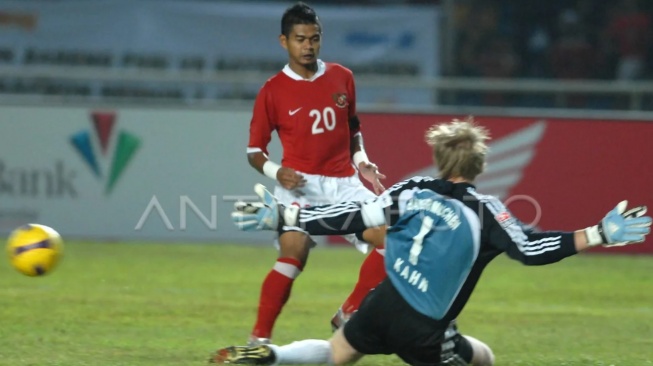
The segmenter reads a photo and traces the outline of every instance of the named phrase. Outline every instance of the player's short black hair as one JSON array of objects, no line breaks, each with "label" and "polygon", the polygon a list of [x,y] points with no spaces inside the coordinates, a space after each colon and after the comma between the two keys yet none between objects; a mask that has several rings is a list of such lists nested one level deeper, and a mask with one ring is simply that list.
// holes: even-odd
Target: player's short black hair
[{"label": "player's short black hair", "polygon": [[281,33],[287,37],[290,33],[294,25],[301,24],[316,24],[322,31],[322,26],[318,17],[314,9],[303,2],[297,2],[296,4],[286,9],[281,20]]}]

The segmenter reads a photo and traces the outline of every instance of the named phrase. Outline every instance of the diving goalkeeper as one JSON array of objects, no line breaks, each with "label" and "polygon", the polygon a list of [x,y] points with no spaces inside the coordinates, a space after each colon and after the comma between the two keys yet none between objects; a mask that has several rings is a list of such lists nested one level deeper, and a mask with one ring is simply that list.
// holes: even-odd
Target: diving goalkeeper
[{"label": "diving goalkeeper", "polygon": [[[651,217],[645,215],[647,207],[641,206],[627,210],[627,201],[622,201],[596,225],[570,232],[553,231],[536,232],[524,227],[497,198],[477,192],[473,184],[476,177],[483,171],[489,136],[486,130],[470,119],[435,125],[426,132],[427,143],[431,146],[440,178],[414,177],[394,185],[376,199],[360,203],[345,203],[299,209],[279,205],[274,197],[260,184],[255,189],[263,201],[252,204],[240,204],[231,217],[241,230],[282,230],[284,225],[299,226],[312,235],[338,235],[362,231],[369,228],[387,227],[385,265],[388,277],[367,296],[356,313],[328,340],[305,340],[282,346],[268,345],[253,347],[231,346],[217,351],[211,362],[265,365],[288,364],[327,364],[342,365],[356,361],[366,354],[396,354],[409,365],[445,365],[440,356],[445,350],[441,346],[447,325],[461,313],[484,269],[494,258],[503,253],[527,265],[544,265],[554,263],[592,247],[601,245],[607,247],[642,243],[650,231]],[[478,353],[475,364],[493,365],[493,355]]]}]

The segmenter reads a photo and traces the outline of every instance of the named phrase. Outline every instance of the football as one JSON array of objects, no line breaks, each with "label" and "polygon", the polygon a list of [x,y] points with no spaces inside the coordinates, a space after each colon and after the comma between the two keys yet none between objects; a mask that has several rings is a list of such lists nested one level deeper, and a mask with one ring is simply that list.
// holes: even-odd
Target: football
[{"label": "football", "polygon": [[10,261],[13,267],[18,271],[27,276],[41,276],[50,272],[54,269],[61,258],[63,250],[63,242],[59,234],[53,229],[47,226],[38,224],[26,224],[15,229],[10,235],[7,241],[7,249]]}]

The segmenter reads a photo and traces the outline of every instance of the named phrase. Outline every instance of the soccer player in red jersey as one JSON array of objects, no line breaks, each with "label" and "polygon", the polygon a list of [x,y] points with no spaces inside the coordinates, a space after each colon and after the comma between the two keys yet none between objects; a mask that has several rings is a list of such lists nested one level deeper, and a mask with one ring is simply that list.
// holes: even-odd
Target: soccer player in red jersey
[{"label": "soccer player in red jersey", "polygon": [[[263,174],[277,181],[274,194],[284,204],[303,207],[346,201],[362,201],[376,196],[359,180],[359,174],[370,182],[377,194],[385,190],[379,179],[386,178],[368,158],[364,150],[359,120],[356,114],[356,91],[352,72],[339,64],[324,62],[318,58],[322,36],[322,26],[314,10],[302,2],[288,8],[282,16],[280,44],[288,53],[288,64],[265,83],[258,93],[253,110],[247,154],[250,165]],[[305,267],[310,248],[316,243],[298,227],[278,237],[279,257],[263,282],[260,296],[257,319],[250,338],[251,343],[269,343],[274,324],[290,294],[293,282]],[[351,294],[341,308],[347,314],[355,311],[365,295],[385,277],[382,250],[374,249],[367,257],[362,265],[359,280]],[[283,149],[281,166],[269,159],[267,148],[274,130],[278,133]],[[367,245],[354,235],[346,238],[362,252],[367,252]]]},{"label": "soccer player in red jersey", "polygon": [[[369,159],[364,151],[359,119],[356,114],[356,91],[352,72],[340,64],[324,62],[318,58],[322,36],[322,26],[314,10],[301,1],[286,10],[282,17],[280,43],[288,53],[288,64],[264,84],[256,98],[250,128],[250,138],[247,150],[249,162],[257,171],[277,181],[273,194],[283,204],[304,207],[351,201],[363,201],[375,195],[360,182],[359,174],[371,183],[377,195],[385,189],[379,180],[386,178]],[[305,266],[310,248],[316,244],[300,227],[284,227],[284,232],[278,239],[279,257],[263,282],[259,302],[257,319],[249,339],[249,345],[270,343],[274,324],[289,297],[293,283]],[[339,327],[358,308],[364,297],[386,277],[382,244],[368,254],[361,267],[357,283],[332,320],[332,326]],[[452,352],[447,362],[455,362],[459,359],[472,360],[472,347],[491,351],[487,345],[474,339],[474,347],[458,331],[453,320],[446,333],[443,345]],[[274,130],[278,133],[283,149],[281,165],[269,160],[267,148]],[[366,231],[365,241],[378,244],[384,242],[385,230]],[[361,234],[347,236],[348,240],[360,250],[366,253],[367,247]]]}]

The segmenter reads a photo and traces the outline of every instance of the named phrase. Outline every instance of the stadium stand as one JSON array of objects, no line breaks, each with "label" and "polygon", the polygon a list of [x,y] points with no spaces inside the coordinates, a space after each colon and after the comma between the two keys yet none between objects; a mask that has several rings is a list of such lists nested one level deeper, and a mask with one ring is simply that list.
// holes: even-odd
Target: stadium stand
[{"label": "stadium stand", "polygon": [[[385,1],[347,1],[351,5],[378,6],[397,5],[440,6],[452,16],[443,18],[442,37],[443,41],[441,76],[421,77],[417,65],[399,62],[379,61],[352,66],[361,86],[380,89],[403,85],[434,93],[432,105],[458,106],[563,108],[607,110],[653,110],[653,63],[652,2],[632,0],[590,0],[531,2],[513,0]],[[190,54],[180,58],[162,53],[132,52],[117,55],[106,51],[72,50],[68,49],[14,48],[2,46],[0,50],[0,96],[45,96],[87,100],[160,101],[184,104],[253,99],[259,86],[269,73],[283,66],[278,59],[239,59],[215,57],[210,59],[200,54]],[[37,21],[24,14],[1,13],[0,22],[31,29]],[[325,6],[334,2],[314,1]]]}]

